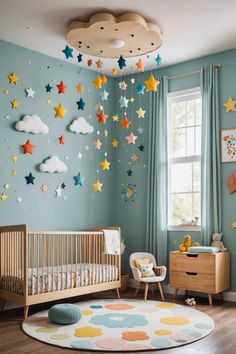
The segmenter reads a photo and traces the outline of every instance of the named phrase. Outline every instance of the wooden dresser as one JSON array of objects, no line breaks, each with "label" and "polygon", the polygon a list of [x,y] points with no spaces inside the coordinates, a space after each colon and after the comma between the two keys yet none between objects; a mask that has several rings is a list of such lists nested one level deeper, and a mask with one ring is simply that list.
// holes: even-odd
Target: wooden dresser
[{"label": "wooden dresser", "polygon": [[184,289],[199,292],[204,292],[208,294],[209,303],[212,305],[212,294],[219,294],[223,300],[222,292],[230,287],[230,252],[223,252],[211,254],[209,253],[196,253],[196,254],[184,252],[173,251],[175,252],[170,252],[170,287],[175,289],[175,297],[179,289]]}]

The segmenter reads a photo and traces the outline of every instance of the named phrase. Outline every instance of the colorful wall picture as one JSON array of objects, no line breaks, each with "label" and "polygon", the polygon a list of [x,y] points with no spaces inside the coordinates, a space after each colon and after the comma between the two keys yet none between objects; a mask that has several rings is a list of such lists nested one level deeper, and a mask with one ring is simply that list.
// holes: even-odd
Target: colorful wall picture
[{"label": "colorful wall picture", "polygon": [[233,129],[222,130],[221,133],[221,162],[236,162],[236,128],[231,128]]}]

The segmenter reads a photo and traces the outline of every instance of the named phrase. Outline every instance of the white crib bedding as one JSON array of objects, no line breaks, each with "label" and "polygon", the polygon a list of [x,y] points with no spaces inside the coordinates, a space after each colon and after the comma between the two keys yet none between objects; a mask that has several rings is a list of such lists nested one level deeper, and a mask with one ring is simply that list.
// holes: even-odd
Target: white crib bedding
[{"label": "white crib bedding", "polygon": [[[105,282],[114,281],[118,279],[118,267],[113,265],[101,264],[92,264],[82,263],[78,264],[39,268],[29,268],[28,273],[28,294],[31,295],[78,287],[97,284]],[[18,293],[22,293],[23,287],[22,279],[18,279],[12,276],[8,276],[0,278],[0,287],[1,289]]]}]

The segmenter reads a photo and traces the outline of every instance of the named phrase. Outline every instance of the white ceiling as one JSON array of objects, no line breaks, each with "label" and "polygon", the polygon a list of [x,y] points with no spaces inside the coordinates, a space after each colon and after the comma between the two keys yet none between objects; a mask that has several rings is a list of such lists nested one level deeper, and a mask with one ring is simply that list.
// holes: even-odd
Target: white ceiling
[{"label": "white ceiling", "polygon": [[[73,19],[87,20],[94,12],[111,12],[118,15],[126,11],[139,12],[146,20],[156,22],[161,27],[163,34],[163,45],[159,51],[162,61],[162,66],[173,64],[206,55],[222,51],[236,47],[236,0],[217,1],[213,0],[139,0],[88,0],[84,1],[74,0],[0,0],[0,38],[54,57],[65,60],[65,55],[61,52],[66,44],[65,36],[68,23]],[[118,68],[116,60],[102,58],[103,64],[103,72],[110,74],[113,67]],[[158,53],[155,52],[149,56],[145,55],[142,59],[145,63],[145,70],[157,67],[154,59]],[[129,73],[136,69],[137,58],[129,58],[127,62],[127,67],[123,69],[123,73]],[[87,63],[89,57],[84,55],[83,62],[78,65],[88,68]],[[94,59],[90,69],[97,70]],[[75,54],[71,62],[76,63],[77,59]],[[33,29],[27,29],[28,26]]]}]

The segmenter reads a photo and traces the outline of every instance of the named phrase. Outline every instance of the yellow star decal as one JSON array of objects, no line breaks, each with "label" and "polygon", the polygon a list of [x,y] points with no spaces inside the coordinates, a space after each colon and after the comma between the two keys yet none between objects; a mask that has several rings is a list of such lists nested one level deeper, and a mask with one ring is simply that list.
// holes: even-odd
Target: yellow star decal
[{"label": "yellow star decal", "polygon": [[17,173],[16,170],[17,169],[13,169],[11,173],[14,177]]},{"label": "yellow star decal", "polygon": [[138,118],[141,118],[139,119],[144,118],[144,116],[146,112],[147,111],[145,111],[140,107],[136,112],[138,116]]},{"label": "yellow star decal", "polygon": [[67,111],[67,110],[61,103],[56,107],[54,107],[54,109],[56,113],[55,112],[55,117],[61,118],[63,119],[65,114]]},{"label": "yellow star decal", "polygon": [[4,92],[4,94],[8,95],[9,94],[9,90],[7,89],[5,89]]},{"label": "yellow star decal", "polygon": [[9,189],[10,188],[10,184],[6,183],[4,186],[5,189]]},{"label": "yellow star decal", "polygon": [[156,80],[155,79],[153,75],[154,74],[151,74],[149,79],[145,81],[144,81],[146,88],[146,92],[153,91],[157,91],[157,87],[160,83],[160,81]]},{"label": "yellow star decal", "polygon": [[118,140],[114,139],[113,140],[111,143],[113,148],[117,148],[119,144]]},{"label": "yellow star decal", "polygon": [[49,104],[51,103],[51,99],[49,99],[46,101],[48,105]]},{"label": "yellow star decal", "polygon": [[100,193],[103,186],[102,182],[101,184],[99,180],[97,180],[93,185],[94,192],[97,192],[98,190]]},{"label": "yellow star decal", "polygon": [[131,104],[132,103],[135,101],[134,97],[131,97],[130,100]]},{"label": "yellow star decal", "polygon": [[236,221],[234,221],[231,223],[231,226],[234,230],[236,227]]},{"label": "yellow star decal", "polygon": [[4,193],[2,193],[0,197],[1,200],[3,201],[7,200],[7,195]]},{"label": "yellow star decal", "polygon": [[236,100],[233,100],[231,96],[227,99],[229,100],[225,103],[224,104],[226,111],[227,112],[232,111],[236,111]]},{"label": "yellow star decal", "polygon": [[15,99],[11,101],[12,107],[12,109],[18,109],[18,108],[20,104],[20,102]]},{"label": "yellow star decal", "polygon": [[106,161],[108,160],[106,158],[104,161],[100,163],[101,169],[104,170],[109,170],[110,168],[110,162]]},{"label": "yellow star decal", "polygon": [[99,74],[96,79],[93,81],[95,88],[99,89],[103,87],[102,86],[103,81],[101,77],[100,76]]},{"label": "yellow star decal", "polygon": [[77,92],[79,93],[83,93],[84,89],[84,87],[82,83],[80,83],[75,87],[77,88]]},{"label": "yellow star decal", "polygon": [[115,114],[112,118],[114,122],[115,122],[119,121],[119,117],[117,113],[116,116]]},{"label": "yellow star decal", "polygon": [[12,74],[8,76],[9,80],[10,80],[10,84],[17,84],[17,83],[19,79],[19,78],[14,71]]},{"label": "yellow star decal", "polygon": [[117,75],[119,71],[115,68],[113,68],[111,73],[113,74],[111,75]]},{"label": "yellow star decal", "polygon": [[18,159],[19,158],[15,155],[13,155],[12,158],[12,162],[16,162]]}]

